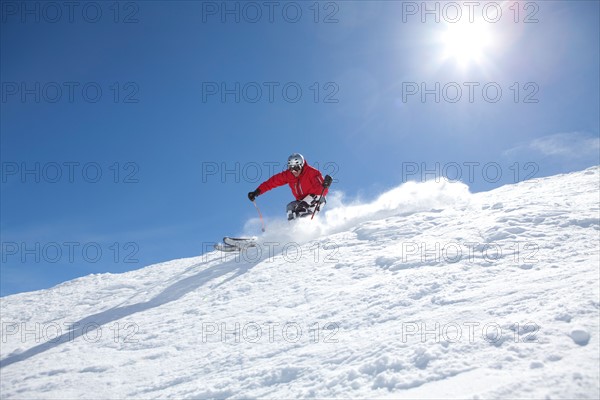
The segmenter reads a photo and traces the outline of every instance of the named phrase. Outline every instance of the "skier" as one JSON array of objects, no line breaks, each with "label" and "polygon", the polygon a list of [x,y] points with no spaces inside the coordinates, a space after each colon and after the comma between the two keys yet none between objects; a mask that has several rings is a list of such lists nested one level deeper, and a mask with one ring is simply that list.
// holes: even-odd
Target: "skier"
[{"label": "skier", "polygon": [[312,215],[316,209],[317,213],[326,202],[325,197],[333,179],[327,174],[324,179],[319,171],[308,164],[302,155],[298,153],[294,153],[288,157],[288,169],[273,176],[258,186],[256,190],[248,193],[248,197],[250,201],[254,201],[256,197],[274,188],[287,184],[289,185],[296,200],[291,202],[287,206],[287,214],[288,220],[291,220]]}]

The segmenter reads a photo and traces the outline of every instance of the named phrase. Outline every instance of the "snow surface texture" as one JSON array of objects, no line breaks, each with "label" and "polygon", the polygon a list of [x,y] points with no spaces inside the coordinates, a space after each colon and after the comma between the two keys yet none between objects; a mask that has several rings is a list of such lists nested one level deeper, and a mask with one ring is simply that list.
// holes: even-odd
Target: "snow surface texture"
[{"label": "snow surface texture", "polygon": [[471,194],[463,183],[408,183],[385,194],[371,204],[344,205],[332,197],[327,211],[315,221],[271,221],[257,248],[238,255],[211,252],[198,257],[171,261],[128,273],[91,275],[40,291],[1,298],[2,332],[0,382],[1,398],[307,398],[599,398],[599,237],[599,167],[584,171],[505,186],[487,193]]}]

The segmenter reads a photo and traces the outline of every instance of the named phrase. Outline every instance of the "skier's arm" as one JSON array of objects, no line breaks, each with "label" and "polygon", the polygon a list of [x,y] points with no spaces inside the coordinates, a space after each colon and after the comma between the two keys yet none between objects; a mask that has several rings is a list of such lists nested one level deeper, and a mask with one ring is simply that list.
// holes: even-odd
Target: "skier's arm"
[{"label": "skier's arm", "polygon": [[321,172],[315,169],[316,172],[313,178],[313,187],[315,188],[316,194],[321,192],[322,188],[325,188],[323,195],[327,196],[328,192],[328,188],[331,182],[330,180],[331,178],[328,174],[327,177],[329,177],[329,180],[327,181],[327,185],[325,184],[326,180],[322,176]]},{"label": "skier's arm", "polygon": [[257,189],[260,195],[268,191],[277,187],[285,185],[289,182],[288,177],[289,173],[287,170],[282,172],[274,175],[266,181],[259,185]]}]

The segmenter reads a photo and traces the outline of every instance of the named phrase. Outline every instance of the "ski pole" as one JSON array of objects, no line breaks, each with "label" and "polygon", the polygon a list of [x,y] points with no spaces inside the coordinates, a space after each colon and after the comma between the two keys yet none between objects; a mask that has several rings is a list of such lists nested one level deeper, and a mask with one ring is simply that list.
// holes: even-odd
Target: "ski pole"
[{"label": "ski pole", "polygon": [[323,195],[325,190],[331,185],[332,179],[329,175],[326,175],[323,184],[323,189],[320,196],[319,197],[319,203],[315,208],[311,217],[311,220],[313,220],[317,210],[320,210],[321,200],[324,196]]},{"label": "ski pole", "polygon": [[257,211],[261,222],[262,228],[261,227],[262,232],[265,232],[265,225],[264,220],[261,213],[259,208],[255,201],[253,200],[252,202],[254,205]]},{"label": "ski pole", "polygon": [[323,194],[326,189],[324,186],[320,196],[319,197],[319,203],[315,208],[311,217],[311,219],[312,221],[315,215],[317,210],[320,209],[321,202],[321,198],[323,198]]}]

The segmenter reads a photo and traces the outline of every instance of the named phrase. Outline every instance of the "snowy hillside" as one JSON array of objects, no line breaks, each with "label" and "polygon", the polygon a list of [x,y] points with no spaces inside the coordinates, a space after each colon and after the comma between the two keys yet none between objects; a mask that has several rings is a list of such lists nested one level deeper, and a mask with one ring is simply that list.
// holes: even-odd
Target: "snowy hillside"
[{"label": "snowy hillside", "polygon": [[[87,276],[46,290],[1,298],[2,335],[0,380],[1,398],[307,398],[600,398],[599,199],[600,168],[596,167],[584,171],[509,185],[487,193],[471,194],[463,183],[408,183],[385,194],[370,204],[344,205],[333,197],[320,221],[302,221],[292,227],[285,221],[269,221],[269,230],[260,239],[260,247],[237,256],[211,252],[199,257],[171,261],[128,273]],[[256,233],[254,221],[249,223],[245,233]]]}]

